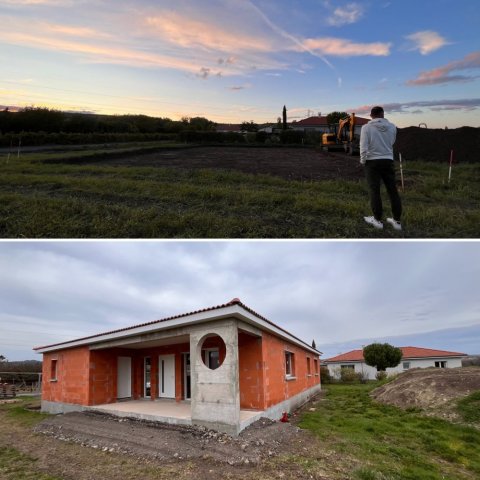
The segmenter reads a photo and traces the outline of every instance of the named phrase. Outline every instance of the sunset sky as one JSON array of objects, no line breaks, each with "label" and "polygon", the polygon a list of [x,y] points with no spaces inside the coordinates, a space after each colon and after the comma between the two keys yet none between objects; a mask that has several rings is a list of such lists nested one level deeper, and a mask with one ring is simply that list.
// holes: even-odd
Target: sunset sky
[{"label": "sunset sky", "polygon": [[430,127],[453,128],[465,125],[480,127],[480,12],[478,0],[369,0],[363,1],[297,0],[0,0],[0,58],[2,65],[0,84],[0,107],[34,105],[69,110],[111,114],[136,113],[179,119],[183,116],[204,116],[216,122],[275,122],[286,104],[290,120],[305,118],[308,112],[326,114],[336,109],[365,115],[373,104],[384,105],[388,117],[400,127],[425,123]]}]

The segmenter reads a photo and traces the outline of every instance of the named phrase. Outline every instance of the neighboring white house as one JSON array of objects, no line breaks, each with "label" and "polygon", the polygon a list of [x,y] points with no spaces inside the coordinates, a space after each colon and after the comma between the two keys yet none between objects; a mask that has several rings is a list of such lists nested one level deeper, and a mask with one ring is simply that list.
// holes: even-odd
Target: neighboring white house
[{"label": "neighboring white house", "polygon": [[[386,369],[387,374],[400,373],[412,368],[427,368],[431,367],[442,368],[457,368],[462,366],[462,361],[467,355],[463,353],[447,351],[416,347],[400,347],[403,353],[402,359],[397,367]],[[341,369],[346,368],[352,369],[357,373],[362,373],[367,375],[369,379],[375,379],[377,372],[376,368],[369,366],[365,363],[362,350],[354,350],[322,361],[328,368],[330,375],[335,378],[339,378]]]}]

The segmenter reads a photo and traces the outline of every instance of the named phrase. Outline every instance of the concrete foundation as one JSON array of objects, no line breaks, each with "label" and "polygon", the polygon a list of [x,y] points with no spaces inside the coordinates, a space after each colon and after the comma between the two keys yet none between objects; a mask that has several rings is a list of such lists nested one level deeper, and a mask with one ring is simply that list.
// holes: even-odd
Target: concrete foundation
[{"label": "concrete foundation", "polygon": [[85,406],[58,402],[42,401],[42,411],[51,414],[62,414],[79,411],[94,411],[122,417],[136,418],[141,420],[154,421],[171,424],[194,425],[200,425],[208,428],[226,433],[232,436],[236,436],[243,430],[256,421],[262,418],[267,418],[278,421],[284,412],[291,413],[321,391],[321,386],[316,386],[264,411],[238,410],[238,424],[211,421],[193,420],[191,413],[191,405],[187,402],[179,402],[164,400],[155,401],[141,400],[121,402],[96,406]]}]

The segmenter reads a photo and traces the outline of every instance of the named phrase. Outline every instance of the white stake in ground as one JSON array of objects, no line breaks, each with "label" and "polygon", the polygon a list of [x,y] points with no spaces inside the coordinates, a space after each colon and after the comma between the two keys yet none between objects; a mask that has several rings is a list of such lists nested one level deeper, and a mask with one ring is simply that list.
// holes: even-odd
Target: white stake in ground
[{"label": "white stake in ground", "polygon": [[404,180],[403,171],[402,156],[400,152],[399,156],[400,166],[401,182],[402,192],[404,192]]},{"label": "white stake in ground", "polygon": [[453,156],[453,150],[452,148],[450,155],[449,170],[448,179],[448,183],[450,183],[452,170]]}]

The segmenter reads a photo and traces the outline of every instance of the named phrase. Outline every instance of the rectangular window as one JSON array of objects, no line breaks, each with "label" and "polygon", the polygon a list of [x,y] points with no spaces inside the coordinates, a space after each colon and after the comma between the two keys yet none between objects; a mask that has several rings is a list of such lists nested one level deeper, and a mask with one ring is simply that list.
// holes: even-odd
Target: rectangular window
[{"label": "rectangular window", "polygon": [[435,367],[438,368],[447,368],[447,361],[435,361]]},{"label": "rectangular window", "polygon": [[311,360],[308,356],[307,359],[307,375],[311,375]]},{"label": "rectangular window", "polygon": [[285,371],[286,377],[294,378],[295,374],[295,369],[294,354],[291,352],[286,351],[285,354]]},{"label": "rectangular window", "polygon": [[355,366],[351,364],[344,364],[346,365],[341,365],[340,368],[343,369],[350,369],[354,370],[355,368]]},{"label": "rectangular window", "polygon": [[319,374],[318,365],[318,360],[316,359],[314,359],[314,367],[315,375],[318,375]]},{"label": "rectangular window", "polygon": [[410,362],[403,362],[403,369],[406,370],[410,368]]},{"label": "rectangular window", "polygon": [[57,359],[52,359],[51,362],[51,371],[50,380],[53,381],[57,381]]}]

